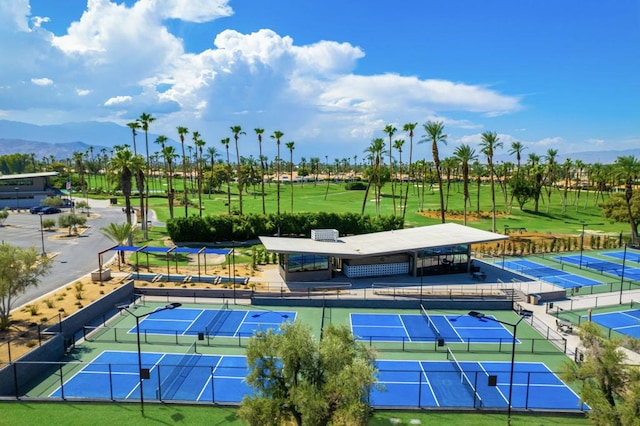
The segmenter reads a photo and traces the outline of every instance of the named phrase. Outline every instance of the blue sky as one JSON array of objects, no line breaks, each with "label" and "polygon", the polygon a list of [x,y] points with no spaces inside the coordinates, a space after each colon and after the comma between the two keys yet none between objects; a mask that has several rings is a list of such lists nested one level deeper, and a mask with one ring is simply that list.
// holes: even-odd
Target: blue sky
[{"label": "blue sky", "polygon": [[[151,131],[176,138],[176,125],[199,131],[207,142],[218,147],[232,125],[241,125],[247,134],[241,154],[258,156],[253,128],[262,127],[267,135],[278,129],[285,133],[284,141],[296,141],[295,156],[343,158],[362,154],[373,138],[386,137],[382,130],[386,124],[419,123],[416,140],[423,136],[422,124],[430,120],[443,120],[449,139],[442,155],[449,155],[462,142],[476,147],[483,131],[496,131],[505,145],[504,154],[513,141],[521,141],[529,151],[541,154],[556,148],[562,156],[584,151],[640,148],[640,82],[640,1],[622,0],[611,3],[590,0],[536,1],[471,0],[339,1],[268,0],[240,1],[212,0],[88,0],[14,0],[0,4],[0,45],[5,53],[0,61],[0,118],[42,124],[98,120],[125,124],[147,111],[156,118]],[[274,156],[274,147],[266,146],[266,156]],[[422,155],[429,158],[428,146],[421,146]],[[127,143],[127,133],[117,143]],[[399,131],[395,137],[409,139]]]}]

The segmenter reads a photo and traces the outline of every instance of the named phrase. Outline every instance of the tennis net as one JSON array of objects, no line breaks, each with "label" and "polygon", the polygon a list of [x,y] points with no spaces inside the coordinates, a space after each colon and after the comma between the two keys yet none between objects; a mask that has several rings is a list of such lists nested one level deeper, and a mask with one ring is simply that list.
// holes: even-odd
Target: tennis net
[{"label": "tennis net", "polygon": [[476,398],[480,407],[482,405],[482,400],[479,395],[476,389],[472,383],[468,376],[464,371],[454,355],[453,354],[450,348],[447,348],[447,359],[454,362],[453,363],[461,377],[461,382],[468,387],[472,394],[474,398],[474,407]]},{"label": "tennis net", "polygon": [[222,324],[222,318],[229,309],[228,302],[224,302],[221,308],[214,316],[205,329],[205,334],[208,336],[213,336],[218,331]]},{"label": "tennis net", "polygon": [[431,318],[427,311],[421,303],[420,307],[421,309],[421,313],[427,324],[432,330],[435,334],[437,339],[441,337],[441,335],[439,330]]},{"label": "tennis net", "polygon": [[197,353],[197,342],[194,341],[189,347],[185,353],[175,365],[173,369],[167,377],[161,382],[156,390],[156,398],[160,400],[165,399],[172,399],[182,384],[185,380],[191,369],[198,361],[199,357]]}]

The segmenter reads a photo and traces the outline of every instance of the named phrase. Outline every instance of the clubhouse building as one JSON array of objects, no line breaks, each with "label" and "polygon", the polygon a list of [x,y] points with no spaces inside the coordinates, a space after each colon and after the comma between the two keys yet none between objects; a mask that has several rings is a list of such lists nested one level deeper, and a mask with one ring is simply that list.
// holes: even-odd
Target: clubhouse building
[{"label": "clubhouse building", "polygon": [[12,210],[27,209],[41,204],[41,201],[47,197],[56,195],[57,191],[49,185],[49,178],[58,175],[58,172],[41,172],[39,173],[13,174],[9,175],[0,175],[0,209],[7,207]]},{"label": "clubhouse building", "polygon": [[284,280],[289,282],[304,281],[325,281],[341,275],[351,278],[360,278],[381,276],[404,275],[414,276],[469,272],[474,272],[471,256],[471,245],[506,240],[507,236],[452,223],[343,237],[339,237],[338,230],[328,229],[313,230],[310,239],[296,238],[259,237],[268,252],[279,253],[279,271]]}]

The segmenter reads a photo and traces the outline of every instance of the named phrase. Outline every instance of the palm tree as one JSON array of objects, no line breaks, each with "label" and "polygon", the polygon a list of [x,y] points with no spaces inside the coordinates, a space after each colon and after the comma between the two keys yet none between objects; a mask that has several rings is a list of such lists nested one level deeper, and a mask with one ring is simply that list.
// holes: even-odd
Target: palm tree
[{"label": "palm tree", "polygon": [[266,214],[265,193],[264,182],[265,168],[264,159],[262,151],[262,136],[265,130],[261,128],[255,128],[254,130],[257,136],[258,140],[259,147],[260,167],[261,174],[260,176],[262,203],[262,211],[263,215]]},{"label": "palm tree", "polygon": [[203,164],[203,152],[206,142],[200,138],[200,133],[196,131],[192,133],[194,145],[196,146],[197,150],[196,172],[197,178],[198,197],[199,207],[199,216],[202,217],[202,209],[203,211],[202,202]]},{"label": "palm tree", "polygon": [[290,175],[291,197],[291,213],[293,213],[294,209],[294,196],[293,191],[294,193],[293,182],[293,151],[295,148],[295,142],[291,141],[285,144],[288,149],[289,149],[290,155]]},{"label": "palm tree", "polygon": [[239,153],[239,148],[238,143],[239,135],[246,134],[239,125],[229,127],[234,135],[237,164],[236,168],[237,172],[238,185],[239,193],[239,213],[241,217],[243,214],[243,183],[242,174],[241,161]]},{"label": "palm tree", "polygon": [[615,165],[618,170],[619,175],[625,180],[625,192],[624,197],[628,213],[632,236],[632,245],[638,245],[638,234],[637,225],[632,211],[631,202],[633,195],[633,185],[640,169],[640,162],[632,155],[627,155],[625,156],[619,156],[616,160]]},{"label": "palm tree", "polygon": [[[377,180],[376,188],[380,189],[380,158],[385,152],[385,141],[381,138],[375,138],[371,143],[371,144],[364,152],[371,154],[372,158],[372,162],[370,174],[367,186],[365,192],[361,211],[361,215],[364,215],[369,192],[372,184],[374,180]],[[376,214],[379,214],[379,207],[380,201],[378,193],[376,189]]]},{"label": "palm tree", "polygon": [[463,185],[463,205],[464,225],[467,225],[467,205],[469,202],[469,163],[477,159],[476,151],[467,144],[464,144],[457,147],[454,151],[454,156],[460,161],[462,169]]},{"label": "palm tree", "polygon": [[438,143],[446,144],[447,135],[443,133],[444,127],[443,122],[435,122],[429,121],[425,124],[423,124],[424,129],[427,133],[419,143],[431,142],[432,146],[432,155],[437,177],[439,188],[441,218],[441,222],[445,224],[444,192],[443,194],[441,171],[438,147]]},{"label": "palm tree", "polygon": [[519,173],[521,165],[522,152],[527,148],[519,141],[515,141],[511,143],[511,148],[508,153],[511,155],[515,155],[516,157],[516,164],[517,166],[516,173]]},{"label": "palm tree", "polygon": [[137,131],[136,130],[141,128],[141,125],[139,121],[135,121],[127,123],[127,125],[132,131],[134,153],[134,155],[137,155],[137,151],[136,142]]},{"label": "palm tree", "polygon": [[413,147],[413,141],[414,131],[418,123],[407,123],[403,125],[403,131],[408,132],[409,136],[409,161],[407,170],[408,178],[407,186],[405,192],[404,203],[404,207],[402,212],[403,222],[406,214],[408,198],[409,188],[409,184],[411,180],[412,172],[413,166],[412,168],[413,161],[412,157]]},{"label": "palm tree", "polygon": [[209,196],[209,200],[211,197],[211,190],[213,186],[213,177],[214,173],[213,173],[216,160],[217,157],[219,157],[219,154],[216,148],[212,146],[211,146],[207,148],[207,157],[210,161],[210,167],[211,169],[209,183],[209,188],[208,192]]},{"label": "palm tree", "polygon": [[131,201],[130,201],[132,185],[132,180],[134,167],[134,157],[132,152],[129,149],[125,148],[116,151],[110,162],[109,167],[113,177],[118,179],[125,201],[126,222],[130,225],[132,224],[131,215]]},{"label": "palm tree", "polygon": [[[284,134],[283,132],[279,131],[275,131],[270,137],[276,140],[277,147],[276,170],[277,197],[277,216],[279,222],[280,212],[280,154],[280,141]],[[279,237],[279,230],[278,235]]]},{"label": "palm tree", "polygon": [[545,190],[547,194],[547,203],[546,212],[549,213],[550,205],[550,200],[552,192],[553,183],[555,182],[556,174],[556,158],[558,153],[558,149],[548,149],[545,157],[547,158],[547,168],[544,181]]},{"label": "palm tree", "polygon": [[174,208],[175,192],[173,188],[173,180],[174,172],[173,163],[174,159],[178,156],[173,146],[165,146],[162,150],[163,157],[165,158],[165,162],[167,169],[167,183],[168,201],[170,217],[172,220],[174,217]]},{"label": "palm tree", "polygon": [[482,135],[482,139],[480,143],[481,148],[481,152],[487,156],[491,187],[492,211],[492,231],[496,233],[496,213],[495,190],[494,168],[493,159],[495,150],[503,145],[499,140],[496,132],[484,132]]},{"label": "palm tree", "polygon": [[187,187],[186,178],[187,180],[186,158],[184,140],[185,142],[185,137],[189,132],[188,128],[182,126],[178,126],[177,130],[181,144],[182,152],[182,170],[184,198],[183,200],[185,211],[185,217],[188,217],[188,200]]},{"label": "palm tree", "polygon": [[394,216],[396,213],[395,190],[394,181],[393,164],[392,155],[393,147],[392,138],[397,130],[393,125],[390,124],[385,126],[383,130],[389,137],[389,167],[391,183],[392,194],[393,204],[393,208]]},{"label": "palm tree", "polygon": [[476,159],[471,166],[471,175],[475,176],[476,188],[477,193],[476,194],[476,214],[480,216],[480,194],[481,190],[482,178],[486,172],[485,167],[481,164]]},{"label": "palm tree", "polygon": [[[109,225],[100,229],[101,233],[118,245],[126,244],[130,245],[133,238],[133,235],[136,229],[136,226],[129,223],[110,223]],[[120,260],[123,264],[125,261],[124,251],[120,250],[119,252]]]},{"label": "palm tree", "polygon": [[229,153],[230,138],[222,138],[221,143],[225,148],[226,152],[227,170],[228,175],[227,176],[227,196],[228,214],[231,215],[231,202],[230,189],[231,169]]},{"label": "palm tree", "polygon": [[83,162],[83,157],[82,153],[78,152],[73,152],[73,156],[74,166],[76,172],[79,176],[79,181],[81,186],[81,190],[86,194],[86,184],[84,176],[85,172],[85,168]]},{"label": "palm tree", "polygon": [[[145,161],[143,157],[134,155],[132,162],[132,168],[133,176],[136,182],[136,186],[138,190],[139,199],[140,211],[143,211],[145,206],[145,201],[144,197],[145,193]],[[141,214],[141,220],[145,216]]]},{"label": "palm tree", "polygon": [[[149,154],[148,135],[149,125],[156,119],[150,114],[146,113],[142,113],[140,117],[136,120],[140,123],[145,134],[146,160],[147,174],[149,169]],[[142,228],[144,233],[144,239],[147,240],[148,238],[148,232],[146,224],[147,224],[146,218],[148,217],[148,206],[149,190],[148,179],[147,181],[146,190],[146,194],[147,202],[145,203],[145,207],[141,213],[142,224]]]},{"label": "palm tree", "polygon": [[[403,139],[396,139],[393,144],[393,148],[397,150],[399,154],[399,163],[400,171],[399,169],[400,181],[400,188],[399,192],[400,196],[400,208],[402,208],[402,198],[403,190],[402,192],[403,182],[403,176],[402,153],[402,149],[405,142]],[[394,201],[395,199],[395,192],[394,190],[393,195]],[[395,212],[395,201],[394,202],[394,214]],[[392,183],[393,186],[393,180]]]}]

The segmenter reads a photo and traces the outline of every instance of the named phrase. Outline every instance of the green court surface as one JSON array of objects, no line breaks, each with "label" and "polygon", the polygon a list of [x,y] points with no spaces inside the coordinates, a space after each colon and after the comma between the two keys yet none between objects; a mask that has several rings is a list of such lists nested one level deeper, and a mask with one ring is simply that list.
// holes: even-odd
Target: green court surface
[{"label": "green court surface", "polygon": [[[184,304],[179,309],[146,315],[163,304],[148,303],[132,308],[134,314],[144,319],[139,322],[143,368],[150,369],[149,379],[144,380],[144,398],[148,401],[197,401],[203,403],[238,403],[244,394],[251,392],[242,381],[247,372],[244,349],[252,333],[270,328],[277,329],[281,323],[296,320],[309,325],[314,335],[320,337],[322,324],[349,325],[362,343],[377,349],[379,379],[387,389],[370,395],[374,406],[505,409],[507,402],[512,341],[511,329],[494,322],[478,322],[465,312],[429,310],[429,319],[440,327],[438,336],[420,310],[320,308],[277,306]],[[85,338],[60,365],[52,365],[50,377],[21,392],[25,397],[63,399],[137,400],[140,396],[137,357],[136,317],[121,312],[106,324],[85,329]],[[584,411],[575,392],[558,380],[557,375],[567,358],[523,320],[517,329],[514,408],[569,411]],[[516,322],[518,317],[512,312],[498,312],[485,313],[506,322]],[[488,375],[496,375],[496,387],[486,386]],[[551,389],[564,398],[544,399]],[[452,326],[445,335],[444,324]]]}]

